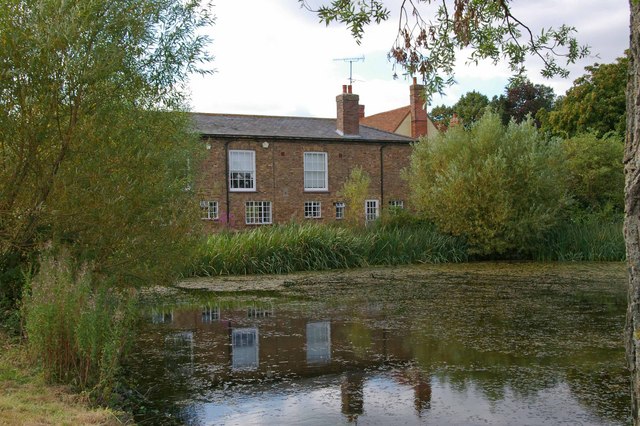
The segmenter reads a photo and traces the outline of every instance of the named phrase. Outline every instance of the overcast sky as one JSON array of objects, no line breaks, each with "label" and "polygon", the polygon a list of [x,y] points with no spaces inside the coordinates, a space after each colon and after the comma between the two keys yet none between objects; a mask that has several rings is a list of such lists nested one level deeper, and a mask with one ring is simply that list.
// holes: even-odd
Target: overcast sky
[{"label": "overcast sky", "polygon": [[[349,63],[338,59],[365,56],[365,61],[353,63],[354,93],[360,94],[360,103],[366,105],[366,116],[409,104],[409,80],[401,75],[398,80],[393,79],[393,68],[386,56],[394,40],[397,27],[396,14],[383,24],[369,27],[360,46],[355,43],[346,27],[336,24],[327,27],[312,13],[300,8],[297,0],[214,0],[216,21],[209,33],[213,41],[208,49],[215,58],[212,66],[217,70],[213,75],[193,77],[190,84],[192,111],[202,112],[294,116],[335,117],[335,97],[349,78]],[[609,63],[621,56],[629,44],[629,6],[627,0],[513,0],[513,13],[536,31],[564,23],[577,28],[579,41],[592,47],[592,56],[571,67],[571,76],[567,79],[545,80],[539,74],[540,62],[528,61],[529,77],[533,82],[551,86],[557,95],[562,94],[571,86],[572,81],[584,73],[584,67],[596,62]],[[435,97],[431,105],[453,104],[466,92],[476,90],[490,97],[502,93],[510,75],[507,66],[494,64],[465,65],[465,55],[460,55],[455,75],[458,84],[449,88],[444,98]],[[389,5],[397,4],[397,0],[390,0]]]}]

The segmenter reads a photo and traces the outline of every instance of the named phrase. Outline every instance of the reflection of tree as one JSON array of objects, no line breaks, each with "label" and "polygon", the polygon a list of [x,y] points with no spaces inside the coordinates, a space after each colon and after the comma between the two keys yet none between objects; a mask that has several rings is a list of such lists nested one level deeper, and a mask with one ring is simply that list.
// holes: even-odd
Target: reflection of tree
[{"label": "reflection of tree", "polygon": [[356,421],[359,415],[363,414],[364,399],[363,394],[364,376],[363,372],[348,371],[344,375],[341,386],[341,412],[347,419],[350,422]]}]

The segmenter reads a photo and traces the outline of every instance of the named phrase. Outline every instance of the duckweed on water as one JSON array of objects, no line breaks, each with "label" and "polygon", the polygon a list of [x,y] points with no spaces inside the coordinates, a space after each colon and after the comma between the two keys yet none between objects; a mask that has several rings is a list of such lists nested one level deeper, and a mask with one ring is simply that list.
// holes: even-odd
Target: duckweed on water
[{"label": "duckweed on water", "polygon": [[[624,323],[626,282],[623,264],[574,264],[494,263],[371,269],[291,276],[281,279],[289,285],[274,286],[282,297],[236,296],[234,304],[209,293],[206,307],[198,298],[192,309],[176,310],[170,321],[150,321],[139,339],[137,363],[130,366],[131,376],[161,414],[180,423],[219,423],[342,424],[358,420],[367,423],[440,424],[545,424],[577,421],[584,425],[620,425],[629,423],[629,397],[621,331]],[[152,421],[142,413],[137,420],[142,424]],[[210,278],[201,285],[216,286]]]}]

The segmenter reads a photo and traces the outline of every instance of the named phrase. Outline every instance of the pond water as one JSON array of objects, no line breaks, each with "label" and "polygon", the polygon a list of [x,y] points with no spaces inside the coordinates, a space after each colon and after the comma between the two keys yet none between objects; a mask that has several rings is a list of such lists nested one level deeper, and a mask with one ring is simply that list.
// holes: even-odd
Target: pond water
[{"label": "pond water", "polygon": [[305,275],[303,279],[287,281],[281,291],[230,293],[193,292],[177,293],[148,308],[127,375],[147,400],[135,419],[139,424],[320,425],[356,424],[377,425],[543,425],[621,425],[630,423],[630,398],[622,334],[626,305],[626,278],[623,264],[470,264],[365,270],[356,275]]}]

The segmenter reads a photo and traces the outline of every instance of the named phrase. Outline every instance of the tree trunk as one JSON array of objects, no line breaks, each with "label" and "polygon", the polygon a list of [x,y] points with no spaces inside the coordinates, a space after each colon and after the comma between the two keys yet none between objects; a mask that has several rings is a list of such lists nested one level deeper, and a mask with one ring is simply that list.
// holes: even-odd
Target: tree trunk
[{"label": "tree trunk", "polygon": [[627,321],[625,331],[625,338],[628,364],[631,372],[632,380],[632,412],[634,425],[640,425],[639,403],[640,399],[640,249],[640,110],[638,106],[640,102],[640,2],[636,0],[629,0],[630,6],[630,53],[629,72],[627,90],[627,124],[624,159],[625,175],[625,214],[624,229],[629,277]]}]

